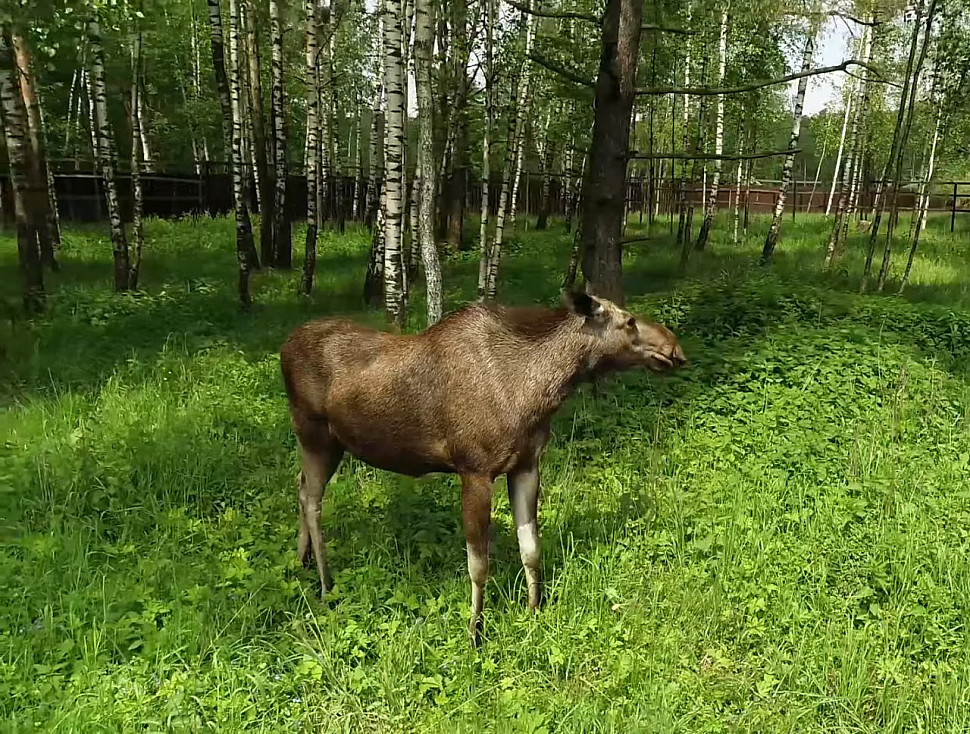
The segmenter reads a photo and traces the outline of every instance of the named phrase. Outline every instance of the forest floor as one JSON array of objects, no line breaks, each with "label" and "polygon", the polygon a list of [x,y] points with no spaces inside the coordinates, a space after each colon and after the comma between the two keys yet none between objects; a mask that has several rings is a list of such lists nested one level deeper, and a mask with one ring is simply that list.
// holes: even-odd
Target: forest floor
[{"label": "forest floor", "polygon": [[[819,217],[786,220],[774,266],[754,265],[767,222],[757,218],[744,245],[731,245],[726,221],[683,278],[664,222],[654,238],[630,245],[625,262],[629,308],[669,325],[680,336],[693,365],[677,376],[623,375],[597,394],[584,388],[560,411],[544,461],[540,518],[549,604],[537,617],[530,614],[503,479],[495,489],[496,552],[486,598],[485,645],[475,652],[466,641],[469,587],[455,478],[405,479],[346,460],[327,492],[323,518],[336,585],[331,609],[319,604],[316,575],[296,563],[298,456],[279,375],[278,349],[290,328],[311,317],[342,313],[379,325],[383,315],[360,306],[367,237],[359,230],[322,236],[315,296],[303,300],[294,294],[298,271],[256,275],[252,314],[236,309],[233,221],[149,221],[141,294],[113,296],[107,227],[68,229],[61,254],[62,273],[50,276],[50,314],[30,324],[18,319],[16,248],[9,231],[0,240],[0,287],[9,315],[0,325],[0,731],[150,731],[733,732],[955,732],[970,729],[970,237],[933,220],[906,295],[856,295],[862,235],[853,236],[842,271],[819,272],[828,227]],[[500,297],[512,303],[554,303],[571,244],[557,221],[551,231],[520,233],[502,265]],[[448,309],[474,295],[477,255],[448,257],[444,267]],[[423,322],[423,303],[414,295],[414,323]]]}]

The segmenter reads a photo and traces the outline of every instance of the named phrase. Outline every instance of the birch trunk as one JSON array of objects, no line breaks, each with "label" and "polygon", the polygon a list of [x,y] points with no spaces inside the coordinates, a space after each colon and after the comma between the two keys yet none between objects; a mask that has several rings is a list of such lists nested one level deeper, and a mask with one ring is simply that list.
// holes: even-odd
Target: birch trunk
[{"label": "birch trunk", "polygon": [[[494,299],[496,294],[498,270],[500,264],[506,224],[510,230],[514,230],[518,189],[522,166],[526,119],[528,114],[528,105],[531,65],[527,63],[521,68],[516,95],[516,102],[505,165],[505,173],[500,194],[496,223],[489,255],[484,296],[486,300]],[[526,58],[530,54],[533,40],[533,15],[524,14],[525,52]]]},{"label": "birch trunk", "polygon": [[888,175],[896,169],[896,161],[900,154],[901,142],[901,133],[908,106],[910,87],[913,81],[913,70],[917,50],[923,7],[922,2],[916,2],[917,14],[912,33],[902,89],[890,151],[883,173],[876,185],[873,203],[872,220],[866,258],[860,284],[860,293],[864,293],[867,289],[877,239],[881,223],[882,215],[885,206],[884,195]]},{"label": "birch trunk", "polygon": [[370,228],[374,227],[380,202],[379,182],[383,180],[383,124],[382,101],[384,89],[383,78],[384,51],[383,46],[383,25],[384,7],[383,0],[379,0],[376,15],[377,49],[374,72],[375,80],[371,108],[371,119],[367,190],[366,194],[365,223]]},{"label": "birch trunk", "polygon": [[[732,242],[736,245],[738,241],[741,207],[741,202],[742,182],[744,167],[744,159],[738,161],[737,169],[734,201]],[[746,108],[742,106],[739,128],[739,151],[743,154],[745,153],[747,140],[747,132],[744,126],[744,119]]]},{"label": "birch trunk", "polygon": [[[893,237],[898,215],[898,197],[902,176],[903,152],[907,146],[916,106],[916,99],[920,75],[932,36],[932,27],[937,6],[937,0],[929,0],[922,43],[913,73],[906,110],[906,115],[901,133],[893,177],[893,187],[890,205],[890,216],[887,225],[884,251],[881,265],[877,278],[877,291],[882,292],[890,271]],[[901,102],[906,99],[905,94]]]},{"label": "birch trunk", "polygon": [[307,90],[306,147],[305,162],[307,189],[307,203],[305,252],[303,273],[300,288],[301,292],[308,295],[312,292],[313,281],[316,261],[316,248],[319,218],[318,205],[319,174],[318,157],[319,152],[318,139],[319,126],[318,119],[320,111],[319,79],[317,71],[318,37],[316,0],[306,0],[305,7],[306,38],[305,47]]},{"label": "birch trunk", "polygon": [[[795,154],[800,132],[805,93],[807,87],[808,77],[802,77],[798,82],[793,119],[792,131],[782,174],[782,179],[776,200],[773,216],[764,245],[760,260],[761,264],[766,264],[770,262],[779,238],[781,222],[785,207],[787,191],[792,179]],[[801,67],[803,73],[810,69],[813,55],[816,30],[812,28],[804,50]]]},{"label": "birch trunk", "polygon": [[921,233],[925,227],[930,191],[933,181],[936,151],[943,117],[942,106],[938,106],[926,173],[920,187],[920,195],[918,201],[918,211],[910,238],[911,242],[909,256],[899,288],[898,294],[902,294],[908,284],[919,243]]},{"label": "birch trunk", "polygon": [[150,172],[154,170],[154,157],[150,145],[148,131],[149,133],[148,123],[149,117],[147,113],[144,90],[138,94],[139,116],[141,123],[139,134],[140,141],[143,152],[144,166],[145,172]]},{"label": "birch trunk", "polygon": [[364,124],[363,108],[359,98],[355,106],[357,127],[355,149],[353,159],[353,188],[351,218],[355,221],[360,220],[363,204],[362,200],[365,178],[363,164],[363,151],[366,141],[366,128]]},{"label": "birch trunk", "polygon": [[[687,188],[688,182],[688,169],[689,161],[685,158],[682,162],[679,189],[679,207],[678,226],[676,242],[681,245],[685,237],[687,218],[687,211],[690,204]],[[687,153],[689,149],[689,131],[690,97],[686,92],[683,96],[682,119],[682,141],[683,153]],[[686,51],[684,65],[684,86],[686,90],[690,86],[692,39],[688,38],[686,42]],[[691,8],[688,3],[687,14],[687,25],[690,26],[691,20]]]},{"label": "birch trunk", "polygon": [[267,152],[266,130],[261,77],[261,57],[253,7],[251,0],[245,0],[243,7],[246,24],[246,49],[249,66],[248,75],[249,89],[248,99],[249,103],[248,116],[251,121],[253,133],[252,157],[255,163],[254,169],[259,197],[260,231],[260,245],[262,262],[269,266],[276,264],[276,245],[274,240],[275,196],[273,181],[269,171]]},{"label": "birch trunk", "polygon": [[106,87],[100,24],[97,18],[91,17],[87,25],[87,33],[89,48],[91,55],[91,75],[95,92],[95,117],[98,134],[98,146],[102,167],[102,175],[109,218],[114,262],[114,276],[115,290],[121,292],[129,289],[129,249],[124,224],[122,220],[116,180],[116,152],[115,143],[108,116]]},{"label": "birch trunk", "polygon": [[288,180],[286,108],[285,100],[283,47],[280,6],[282,0],[269,0],[270,33],[272,50],[271,55],[271,119],[273,131],[273,140],[271,148],[274,159],[272,223],[272,238],[275,257],[275,266],[288,269],[292,266],[292,249],[290,223],[287,211],[287,186]]},{"label": "birch trunk", "polygon": [[238,273],[238,294],[242,308],[248,308],[251,302],[249,287],[251,271],[258,268],[258,261],[249,213],[244,200],[244,160],[242,148],[243,134],[243,111],[241,105],[239,51],[239,31],[238,0],[229,0],[230,27],[229,44],[229,78],[231,138],[231,155],[234,208],[235,212]]},{"label": "birch trunk", "polygon": [[[850,127],[849,144],[843,169],[843,174],[835,218],[825,253],[823,264],[826,269],[830,267],[846,236],[849,214],[854,211],[856,194],[858,190],[858,178],[861,173],[863,157],[863,142],[860,130],[864,115],[868,105],[871,88],[868,69],[861,81],[857,93],[861,98],[861,102],[854,105]],[[862,56],[864,62],[868,63],[872,52],[874,28],[870,28],[864,35]]]},{"label": "birch trunk", "polygon": [[826,148],[827,139],[823,144],[819,159],[815,176],[813,181],[813,185],[810,194],[805,210],[806,213],[810,213],[815,194],[820,178],[820,173],[827,147]]},{"label": "birch trunk", "polygon": [[495,17],[495,0],[483,0],[484,12],[486,16],[485,23],[486,68],[485,77],[486,116],[483,137],[483,156],[481,174],[481,185],[480,252],[478,288],[478,298],[485,298],[488,274],[488,266],[491,256],[491,246],[488,236],[490,165],[494,119],[494,85],[493,44]]},{"label": "birch trunk", "polygon": [[548,225],[548,219],[551,207],[550,193],[551,185],[551,171],[554,158],[554,148],[553,143],[549,136],[549,129],[551,118],[551,109],[547,114],[541,130],[542,149],[539,153],[542,170],[541,174],[540,207],[537,219],[536,230],[545,230]]},{"label": "birch trunk", "polygon": [[229,161],[231,166],[232,147],[231,138],[231,126],[232,115],[228,80],[226,70],[224,37],[221,16],[220,0],[207,0],[209,15],[211,53],[219,98],[222,111],[223,129],[224,160]]},{"label": "birch trunk", "polygon": [[845,139],[849,121],[852,104],[852,95],[850,94],[847,98],[842,129],[840,137],[840,141],[836,159],[835,169],[833,176],[832,184],[826,204],[825,217],[829,216],[842,163]]},{"label": "birch trunk", "polygon": [[404,289],[404,269],[402,241],[402,226],[405,190],[404,161],[404,118],[406,101],[404,95],[402,53],[402,0],[385,0],[384,42],[384,74],[387,93],[387,113],[385,142],[386,158],[386,198],[384,232],[384,261],[383,270],[385,311],[389,323],[401,329],[406,321],[406,305]]},{"label": "birch trunk", "polygon": [[43,226],[39,204],[44,192],[37,189],[32,171],[31,152],[26,111],[16,78],[17,70],[9,28],[4,26],[0,35],[0,113],[10,167],[10,174],[17,234],[18,257],[23,285],[23,306],[28,313],[38,313],[43,310],[46,297],[45,293],[39,243],[39,232]]},{"label": "birch trunk", "polygon": [[432,55],[434,40],[434,22],[432,0],[415,0],[415,32],[414,51],[417,101],[420,120],[420,136],[418,152],[418,167],[421,172],[419,194],[418,228],[417,235],[425,277],[427,301],[427,324],[432,325],[442,317],[442,293],[441,270],[434,235],[436,194],[434,175],[434,148],[433,111],[434,101],[432,83]]},{"label": "birch trunk", "polygon": [[[713,223],[717,207],[722,167],[722,161],[718,158],[714,163],[714,168],[704,221],[701,226],[695,246],[696,250],[701,251],[705,249]],[[723,9],[721,16],[718,57],[718,87],[723,86],[726,67],[726,58],[728,23],[728,11]],[[725,95],[719,95],[717,101],[715,131],[715,154],[721,156],[723,148]]]},{"label": "birch trunk", "polygon": [[129,281],[131,289],[137,289],[139,280],[141,259],[144,240],[142,216],[143,216],[143,191],[141,177],[142,162],[144,158],[141,130],[140,80],[141,70],[141,35],[138,31],[132,40],[131,57],[132,82],[131,87],[132,128],[131,149],[131,178],[133,197],[133,215],[132,232],[134,251],[129,274]]},{"label": "birch trunk", "polygon": [[36,92],[36,79],[32,72],[31,56],[23,35],[13,32],[12,37],[14,56],[19,82],[19,89],[26,111],[26,119],[31,152],[31,175],[35,180],[33,185],[47,189],[45,197],[37,202],[42,208],[37,212],[43,223],[38,232],[42,263],[54,270],[58,269],[54,248],[59,242],[59,233],[55,216],[56,204],[52,203],[54,197],[53,188],[53,178],[50,174],[39,101]]}]

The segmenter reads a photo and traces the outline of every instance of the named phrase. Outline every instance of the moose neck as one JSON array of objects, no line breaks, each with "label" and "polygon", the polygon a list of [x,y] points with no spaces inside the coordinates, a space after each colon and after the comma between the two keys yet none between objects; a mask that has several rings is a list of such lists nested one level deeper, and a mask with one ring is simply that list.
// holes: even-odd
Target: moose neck
[{"label": "moose neck", "polygon": [[520,337],[522,343],[515,345],[517,369],[514,383],[520,386],[517,390],[517,401],[524,412],[541,419],[552,414],[575,389],[579,383],[591,377],[596,369],[599,356],[596,351],[594,338],[585,331],[582,321],[564,312],[559,321],[543,332]]}]

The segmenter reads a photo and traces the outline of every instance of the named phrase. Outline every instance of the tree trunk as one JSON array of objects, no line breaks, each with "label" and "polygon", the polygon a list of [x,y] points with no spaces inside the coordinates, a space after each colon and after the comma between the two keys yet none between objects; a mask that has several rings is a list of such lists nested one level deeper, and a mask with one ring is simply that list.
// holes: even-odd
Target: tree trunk
[{"label": "tree trunk", "polygon": [[[736,245],[738,241],[738,236],[740,219],[742,186],[742,182],[744,167],[744,161],[739,159],[737,167],[734,202],[732,242]],[[742,106],[741,111],[741,118],[739,126],[739,153],[745,154],[747,139],[747,132],[744,125],[744,118],[747,111],[746,107]]]},{"label": "tree trunk", "polygon": [[483,0],[486,30],[485,93],[486,116],[483,137],[483,157],[481,173],[481,184],[480,251],[478,289],[478,298],[485,298],[488,275],[488,267],[491,257],[491,247],[488,236],[489,194],[490,180],[490,162],[492,151],[494,119],[494,82],[493,45],[495,18],[495,0]]},{"label": "tree trunk", "polygon": [[810,191],[810,195],[805,210],[806,213],[810,213],[814,198],[815,193],[820,179],[820,173],[826,150],[827,139],[823,144],[819,159],[815,176],[813,181],[813,185]]},{"label": "tree trunk", "polygon": [[129,273],[129,284],[131,289],[137,289],[140,275],[140,268],[144,239],[142,218],[143,214],[143,191],[141,179],[143,152],[141,126],[140,84],[141,68],[141,33],[137,32],[132,40],[131,57],[132,82],[131,87],[132,130],[131,147],[131,178],[133,197],[133,214],[132,233],[134,245],[134,252]]},{"label": "tree trunk", "polygon": [[300,288],[301,292],[308,295],[312,292],[313,281],[316,261],[316,248],[319,218],[318,205],[318,190],[320,186],[318,158],[319,150],[318,141],[320,105],[319,80],[317,70],[318,38],[316,0],[306,0],[305,6],[306,38],[305,42],[307,115],[306,120],[306,149],[305,162],[307,189],[307,225],[305,247],[304,268]]},{"label": "tree trunk", "polygon": [[3,127],[9,164],[17,233],[18,259],[24,286],[23,305],[27,313],[39,313],[44,309],[45,293],[39,243],[39,232],[42,227],[40,201],[44,190],[37,190],[35,178],[32,173],[31,148],[26,111],[19,86],[15,80],[17,70],[9,28],[4,26],[0,35],[0,118]]},{"label": "tree trunk", "polygon": [[249,84],[249,117],[252,121],[253,137],[253,157],[255,161],[255,172],[259,187],[260,241],[262,261],[268,266],[275,265],[277,258],[274,238],[275,204],[275,195],[273,178],[270,174],[267,158],[266,130],[261,77],[261,60],[259,41],[253,7],[250,0],[245,0],[244,8],[246,21],[246,43],[249,66],[248,80]]},{"label": "tree trunk", "polygon": [[231,158],[234,208],[235,213],[238,274],[238,294],[242,308],[248,308],[251,302],[249,283],[251,271],[258,268],[258,257],[255,247],[249,213],[244,200],[244,160],[242,147],[243,135],[243,111],[241,106],[239,52],[239,22],[237,0],[229,0],[230,25],[229,46],[229,75],[230,119],[226,121],[231,128]]},{"label": "tree trunk", "polygon": [[282,31],[280,17],[280,0],[269,0],[270,32],[272,49],[271,56],[271,119],[273,131],[273,143],[271,147],[274,159],[274,174],[272,178],[274,193],[274,203],[272,209],[272,238],[276,267],[288,269],[292,267],[292,247],[290,221],[287,212],[287,182],[288,176],[287,153],[287,135]]},{"label": "tree trunk", "polygon": [[419,206],[417,240],[419,244],[425,278],[427,298],[427,322],[429,326],[437,322],[442,317],[442,289],[440,265],[434,237],[435,208],[434,151],[432,65],[432,54],[434,39],[434,20],[431,0],[415,0],[415,29],[414,52],[417,99],[420,123],[420,137],[418,151],[418,166],[422,174],[415,185],[419,185]]},{"label": "tree trunk", "polygon": [[643,4],[637,0],[608,0],[603,22],[601,59],[595,87],[595,107],[589,165],[582,196],[582,268],[589,291],[623,305],[621,233],[629,146],[630,119],[635,93],[636,71]]},{"label": "tree trunk", "polygon": [[[903,86],[889,155],[882,175],[876,185],[873,201],[872,222],[863,273],[860,282],[860,293],[864,293],[867,289],[877,239],[885,206],[884,195],[888,175],[896,169],[896,162],[899,157],[902,144],[901,133],[907,112],[910,86],[913,82],[913,72],[922,17],[923,6],[921,1],[916,3],[916,18],[912,33]],[[935,7],[935,0],[930,1]]]},{"label": "tree trunk", "polygon": [[936,151],[943,117],[942,106],[938,106],[936,114],[936,119],[926,172],[920,187],[920,194],[918,198],[918,208],[910,239],[911,241],[909,256],[900,285],[898,292],[901,296],[909,281],[921,234],[925,226],[930,190],[933,180]]},{"label": "tree trunk", "polygon": [[[865,112],[868,107],[871,86],[869,82],[869,71],[867,70],[861,81],[857,93],[861,98],[861,102],[855,103],[850,123],[849,144],[843,169],[843,174],[835,217],[824,257],[823,266],[828,269],[845,239],[849,216],[855,207],[859,176],[861,175],[864,143],[860,130]],[[863,48],[862,56],[864,62],[868,63],[872,52],[874,28],[868,28],[862,40]]]},{"label": "tree trunk", "polygon": [[31,69],[31,57],[29,49],[23,36],[15,32],[11,34],[20,92],[26,111],[26,118],[31,149],[31,175],[34,180],[32,187],[39,186],[47,189],[47,196],[37,202],[41,207],[37,213],[43,223],[38,232],[42,263],[55,271],[59,268],[55,258],[54,246],[59,242],[59,233],[52,203],[53,194],[52,187],[53,179],[50,175],[39,101],[36,93],[35,84],[36,80]]},{"label": "tree trunk", "polygon": [[[706,246],[716,213],[722,167],[722,161],[718,158],[714,163],[714,171],[704,219],[695,246],[698,251],[703,251]],[[728,20],[728,13],[726,9],[722,11],[719,38],[719,55],[718,87],[723,86],[726,67],[726,59]],[[724,95],[719,95],[717,99],[715,141],[715,154],[720,156],[723,151],[724,116],[725,100]]]},{"label": "tree trunk", "polygon": [[551,118],[551,110],[546,116],[542,129],[541,136],[543,147],[540,156],[542,170],[541,175],[540,206],[535,230],[543,230],[547,229],[551,205],[550,193],[551,171],[554,158],[554,146],[548,132]]},{"label": "tree trunk", "polygon": [[[689,239],[686,230],[688,208],[692,207],[688,192],[688,166],[690,162],[686,157],[682,162],[679,190],[678,224],[676,244],[683,244],[684,238]],[[684,155],[689,152],[689,129],[690,97],[686,92],[683,96],[682,119],[682,144]],[[686,48],[684,64],[684,86],[686,90],[690,86],[692,39],[688,38],[685,44]],[[687,26],[691,24],[691,7],[688,3],[687,12]]]},{"label": "tree trunk", "polygon": [[115,290],[121,292],[129,289],[129,249],[120,208],[116,179],[116,147],[108,116],[106,86],[100,25],[97,18],[91,17],[87,24],[89,48],[91,53],[91,74],[95,91],[95,116],[98,135],[98,145],[102,166],[102,174],[109,217],[114,263],[114,274]]},{"label": "tree trunk", "polygon": [[[782,217],[784,212],[788,187],[791,185],[795,155],[794,151],[799,139],[804,101],[808,77],[801,77],[798,82],[793,119],[792,131],[782,174],[782,179],[777,196],[773,216],[764,245],[760,260],[761,264],[767,264],[771,261],[779,236]],[[801,68],[803,73],[810,69],[812,61],[816,31],[813,26],[806,42]]]},{"label": "tree trunk", "polygon": [[833,176],[832,184],[826,204],[825,215],[827,218],[830,214],[835,191],[842,163],[845,139],[849,121],[852,104],[852,95],[847,96],[843,123],[836,160],[835,170]]},{"label": "tree trunk", "polygon": [[224,39],[221,16],[220,0],[207,0],[209,15],[211,52],[218,93],[222,112],[223,130],[224,160],[230,161],[232,154],[231,131],[231,123],[232,117],[229,87],[226,69]]},{"label": "tree trunk", "polygon": [[404,121],[406,100],[404,95],[402,59],[402,0],[386,0],[384,25],[385,57],[384,75],[387,94],[387,111],[385,143],[386,157],[386,198],[384,232],[384,297],[386,316],[389,323],[403,329],[407,316],[406,309],[402,239],[402,223],[404,210],[405,184],[404,157]]},{"label": "tree trunk", "polygon": [[908,100],[904,106],[905,94],[901,99],[901,107],[906,106],[906,115],[901,133],[893,177],[893,187],[890,205],[890,216],[887,225],[885,244],[881,266],[877,278],[877,291],[882,292],[890,271],[893,236],[898,214],[898,197],[902,176],[903,152],[907,146],[916,106],[916,97],[920,75],[932,36],[932,27],[938,0],[929,0],[929,6],[926,16],[924,35],[918,58],[916,62],[910,87]]},{"label": "tree trunk", "polygon": [[383,179],[384,170],[383,163],[383,127],[382,100],[384,91],[383,76],[384,55],[383,36],[384,0],[379,0],[376,12],[376,43],[377,51],[375,59],[373,94],[371,108],[371,118],[367,192],[365,212],[365,223],[370,228],[374,227],[380,201],[379,184]]},{"label": "tree trunk", "polygon": [[[510,129],[509,142],[502,187],[500,191],[499,205],[487,269],[485,291],[483,297],[487,300],[494,299],[497,291],[497,279],[501,256],[506,225],[513,232],[516,214],[517,196],[522,167],[526,120],[528,113],[528,105],[531,65],[525,64],[521,70],[516,95],[516,104]],[[533,15],[525,14],[525,53],[527,57],[531,51],[533,36]]]}]

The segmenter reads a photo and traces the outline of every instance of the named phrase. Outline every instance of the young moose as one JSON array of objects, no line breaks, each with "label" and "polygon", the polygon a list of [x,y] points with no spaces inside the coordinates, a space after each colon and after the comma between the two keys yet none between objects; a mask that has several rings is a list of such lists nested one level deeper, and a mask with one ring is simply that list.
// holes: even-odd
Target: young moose
[{"label": "young moose", "polygon": [[579,382],[610,372],[645,367],[660,374],[674,370],[687,361],[675,336],[664,326],[639,319],[609,301],[581,293],[563,293],[565,308],[551,309],[472,305],[453,313],[419,335],[397,335],[368,329],[343,320],[316,320],[294,329],[281,349],[281,365],[293,424],[303,454],[299,481],[300,523],[298,555],[308,565],[311,546],[324,595],[332,585],[320,523],[320,509],[325,485],[336,470],[345,450],[374,467],[416,477],[433,472],[458,473],[461,479],[462,513],[472,590],[469,632],[473,644],[478,644],[485,583],[489,572],[488,552],[493,481],[505,473],[532,610],[540,606],[540,552],[537,518],[540,454],[548,438],[551,417]]}]

